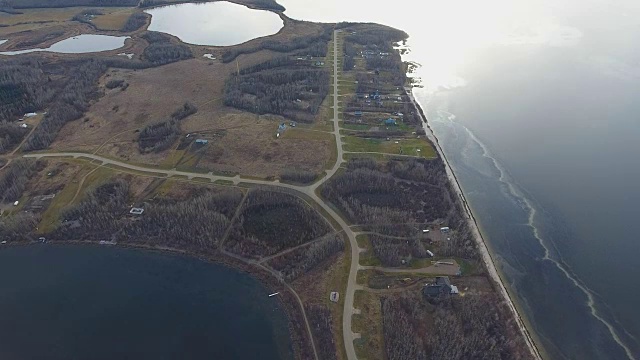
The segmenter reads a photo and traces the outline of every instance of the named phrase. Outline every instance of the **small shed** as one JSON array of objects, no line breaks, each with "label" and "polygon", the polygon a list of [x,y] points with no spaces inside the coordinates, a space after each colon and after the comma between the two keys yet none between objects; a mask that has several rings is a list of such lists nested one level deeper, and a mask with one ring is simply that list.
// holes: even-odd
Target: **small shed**
[{"label": "small shed", "polygon": [[135,207],[130,210],[130,214],[137,215],[142,215],[144,211],[144,209],[142,208],[135,208]]},{"label": "small shed", "polygon": [[391,118],[384,120],[385,125],[390,126],[396,126],[397,124],[396,120],[392,118]]},{"label": "small shed", "polygon": [[448,227],[441,227],[440,230],[442,233],[448,233],[450,230],[450,228]]},{"label": "small shed", "polygon": [[208,144],[208,140],[204,139],[197,139],[196,138],[195,143],[199,145],[204,145]]},{"label": "small shed", "polygon": [[354,115],[357,117],[361,117],[363,115],[362,111],[358,110],[354,112]]},{"label": "small shed", "polygon": [[330,295],[330,301],[337,303],[339,300],[339,293],[337,292],[331,292]]}]

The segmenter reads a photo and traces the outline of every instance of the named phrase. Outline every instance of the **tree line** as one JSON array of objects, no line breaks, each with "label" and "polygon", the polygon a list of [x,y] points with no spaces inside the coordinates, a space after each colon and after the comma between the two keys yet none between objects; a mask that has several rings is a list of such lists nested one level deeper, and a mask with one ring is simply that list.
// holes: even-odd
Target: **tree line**
[{"label": "tree line", "polygon": [[40,62],[32,58],[26,59],[15,59],[0,61],[0,121],[9,121],[28,112],[34,112],[43,108],[55,96],[55,89],[51,86],[53,82],[43,69]]},{"label": "tree line", "polygon": [[4,7],[18,9],[39,8],[51,8],[74,7],[82,6],[93,7],[129,7],[138,5],[138,0],[4,0],[4,6],[0,2],[0,7]]},{"label": "tree line", "polygon": [[6,122],[2,121],[0,124],[0,154],[5,153],[10,151],[17,146],[28,133],[29,129],[20,127],[19,125],[13,122]]},{"label": "tree line", "polygon": [[37,165],[37,161],[29,159],[18,159],[11,162],[0,174],[0,203],[13,202],[20,199],[30,177],[36,173]]},{"label": "tree line", "polygon": [[385,297],[381,299],[382,307],[383,328],[386,355],[389,360],[420,359],[449,359],[453,360],[474,359],[530,359],[530,354],[514,320],[496,293],[482,295],[473,295],[461,297],[452,297],[441,300],[435,304],[429,304],[417,294],[407,294],[397,297]]},{"label": "tree line", "polygon": [[143,12],[136,12],[131,15],[127,20],[120,30],[120,31],[125,32],[131,32],[136,31],[146,25],[150,15]]},{"label": "tree line", "polygon": [[193,58],[193,55],[189,47],[181,44],[174,44],[169,36],[158,32],[146,32],[141,36],[150,44],[143,50],[143,58],[155,66],[162,65],[182,60]]},{"label": "tree line", "polygon": [[[301,68],[288,68],[284,69],[265,70],[238,76],[234,74],[225,83],[224,101],[225,105],[260,114],[270,113],[284,116],[300,122],[312,122],[329,90],[329,72],[321,69]],[[301,101],[305,101],[308,107],[301,107]]]},{"label": "tree line", "polygon": [[296,37],[285,41],[269,40],[264,40],[253,46],[234,47],[225,51],[221,58],[224,63],[232,62],[239,56],[243,54],[249,54],[257,52],[261,50],[270,50],[285,53],[301,50],[296,54],[305,55],[309,55],[317,57],[325,57],[327,53],[327,43],[332,39],[333,27],[327,24],[322,26],[324,27],[323,32],[317,35],[308,35]]},{"label": "tree line", "polygon": [[80,62],[72,73],[70,72],[69,78],[64,88],[60,91],[51,105],[49,105],[49,110],[39,125],[25,143],[24,148],[27,151],[46,149],[53,141],[62,127],[68,122],[81,118],[89,106],[89,101],[99,96],[97,85],[98,80],[106,70],[106,66],[102,62],[91,60]]}]

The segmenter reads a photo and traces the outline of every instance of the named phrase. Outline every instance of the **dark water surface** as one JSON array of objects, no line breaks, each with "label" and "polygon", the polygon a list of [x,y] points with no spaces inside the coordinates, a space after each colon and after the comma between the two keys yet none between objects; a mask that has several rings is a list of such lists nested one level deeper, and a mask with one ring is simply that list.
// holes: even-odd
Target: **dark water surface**
[{"label": "dark water surface", "polygon": [[47,245],[0,248],[0,360],[17,359],[292,359],[286,317],[275,298],[269,298],[267,289],[247,275],[225,267],[182,256],[111,247],[84,245]]}]

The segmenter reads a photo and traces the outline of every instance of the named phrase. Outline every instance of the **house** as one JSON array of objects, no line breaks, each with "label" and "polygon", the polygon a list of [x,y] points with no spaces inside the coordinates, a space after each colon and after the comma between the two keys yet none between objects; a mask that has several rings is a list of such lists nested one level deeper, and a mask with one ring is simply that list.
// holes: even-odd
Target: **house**
[{"label": "house", "polygon": [[459,292],[456,286],[452,285],[448,277],[444,276],[440,276],[436,277],[436,281],[433,283],[427,284],[423,287],[422,291],[423,295],[429,298],[436,298],[442,296],[446,296],[460,293]]},{"label": "house", "polygon": [[28,125],[24,123],[19,126],[22,128],[28,128]]},{"label": "house", "polygon": [[384,120],[385,125],[390,126],[396,126],[397,124],[396,120],[391,118]]},{"label": "house", "polygon": [[363,113],[361,112],[363,111],[358,110],[354,112],[354,115],[357,117],[361,117]]},{"label": "house", "polygon": [[140,215],[143,214],[144,210],[143,208],[135,208],[135,207],[130,210],[130,214],[136,215]]},{"label": "house", "polygon": [[202,139],[197,139],[196,138],[195,143],[199,145],[204,145],[208,144],[208,140]]},{"label": "house", "polygon": [[440,229],[441,233],[448,233],[450,230],[450,228],[448,227],[441,227]]}]

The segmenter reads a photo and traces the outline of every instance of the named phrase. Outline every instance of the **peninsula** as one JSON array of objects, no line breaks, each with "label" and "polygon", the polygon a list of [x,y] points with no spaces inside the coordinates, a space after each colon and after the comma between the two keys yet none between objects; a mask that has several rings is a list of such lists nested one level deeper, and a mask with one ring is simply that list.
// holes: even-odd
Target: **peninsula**
[{"label": "peninsula", "polygon": [[[233,46],[218,46],[214,35],[210,44],[190,44],[171,34],[146,30],[154,19],[144,10],[185,1],[163,0],[59,0],[2,1],[1,5],[0,50],[0,237],[4,246],[53,246],[57,243],[87,243],[175,252],[222,264],[252,275],[270,290],[264,301],[280,301],[287,314],[292,349],[295,359],[537,359],[541,357],[495,267],[458,182],[411,91],[412,83],[398,47],[409,37],[405,32],[380,25],[353,23],[323,24],[292,20],[274,0],[233,0],[251,11],[266,11],[282,20],[281,30]],[[71,53],[54,52],[54,44],[83,35],[126,37],[122,47],[83,51],[81,41]],[[51,47],[52,51],[1,55],[5,52]],[[216,1],[198,6],[218,6]]]}]

